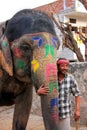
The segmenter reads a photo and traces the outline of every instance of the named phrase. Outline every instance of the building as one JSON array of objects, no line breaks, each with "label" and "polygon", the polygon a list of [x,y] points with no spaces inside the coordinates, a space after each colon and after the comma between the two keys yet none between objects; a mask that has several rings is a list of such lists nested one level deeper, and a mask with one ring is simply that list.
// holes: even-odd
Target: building
[{"label": "building", "polygon": [[[41,6],[37,8],[34,9],[38,9],[41,10],[49,14],[50,12],[54,12],[53,13],[56,19],[57,18],[59,17],[60,21],[65,23],[69,23],[73,26],[72,27],[73,34],[78,44],[78,46],[81,50],[81,54],[82,52],[84,58],[85,53],[85,46],[83,42],[81,40],[78,33],[77,32],[81,31],[83,34],[83,36],[85,32],[84,31],[86,26],[87,28],[87,11],[82,3],[78,0],[56,0],[58,1],[42,6]],[[60,45],[58,56],[61,57],[65,57],[71,60],[77,60],[77,57],[76,56],[70,49],[66,48],[65,47],[62,51],[62,38],[61,38],[62,36],[60,32],[57,28],[55,28],[57,33],[58,34],[60,38],[61,46]]]}]

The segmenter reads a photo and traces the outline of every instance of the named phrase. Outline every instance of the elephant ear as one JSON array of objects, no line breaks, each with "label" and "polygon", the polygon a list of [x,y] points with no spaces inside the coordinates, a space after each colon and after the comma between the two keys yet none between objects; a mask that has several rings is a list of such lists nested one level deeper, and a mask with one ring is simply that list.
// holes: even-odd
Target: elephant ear
[{"label": "elephant ear", "polygon": [[13,76],[13,70],[12,59],[10,46],[8,40],[5,38],[4,37],[1,43],[0,57],[0,63],[3,69],[11,76]]}]

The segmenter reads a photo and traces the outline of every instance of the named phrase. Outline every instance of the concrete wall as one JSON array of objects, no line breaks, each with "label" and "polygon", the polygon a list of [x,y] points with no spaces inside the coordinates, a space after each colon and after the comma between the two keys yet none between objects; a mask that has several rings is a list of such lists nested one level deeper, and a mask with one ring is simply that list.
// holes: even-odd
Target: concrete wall
[{"label": "concrete wall", "polygon": [[[80,105],[81,111],[81,115],[79,123],[80,125],[84,125],[87,126],[87,63],[74,63],[70,65],[70,71],[74,76],[76,79],[78,83],[81,94],[81,107]],[[72,110],[74,110],[75,105],[73,96],[72,98]],[[71,119],[71,124],[74,125],[75,123],[73,119],[73,116]],[[73,112],[74,114],[74,111]]]},{"label": "concrete wall", "polygon": [[[81,117],[79,123],[80,127],[81,125],[83,126],[87,126],[87,63],[81,63],[77,62],[79,63],[71,63],[70,65],[69,72],[73,74],[75,77],[78,83],[81,94]],[[31,113],[39,115],[41,115],[41,110],[40,101],[40,97],[36,95],[35,90],[34,88],[33,94],[34,92],[33,102],[32,106]],[[74,111],[75,106],[74,97],[71,97],[72,99],[72,110],[73,110],[72,114],[75,112]],[[75,122],[73,118],[73,114],[71,118],[71,125],[74,126],[75,126]]]}]

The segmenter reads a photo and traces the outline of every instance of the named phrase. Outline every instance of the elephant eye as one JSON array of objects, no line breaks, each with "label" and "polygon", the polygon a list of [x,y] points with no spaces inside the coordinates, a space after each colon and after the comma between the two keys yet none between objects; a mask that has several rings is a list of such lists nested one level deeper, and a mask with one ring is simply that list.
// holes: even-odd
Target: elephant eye
[{"label": "elephant eye", "polygon": [[24,51],[30,50],[31,46],[30,48],[30,45],[26,44],[22,44],[20,47],[20,49],[22,49]]}]

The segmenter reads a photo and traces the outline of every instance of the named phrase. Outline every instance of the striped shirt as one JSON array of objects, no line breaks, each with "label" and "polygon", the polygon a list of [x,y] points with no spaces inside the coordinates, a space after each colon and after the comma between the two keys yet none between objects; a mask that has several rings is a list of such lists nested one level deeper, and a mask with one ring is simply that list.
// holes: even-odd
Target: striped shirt
[{"label": "striped shirt", "polygon": [[73,76],[69,75],[66,75],[62,81],[58,81],[59,91],[59,117],[60,119],[68,117],[71,115],[71,97],[70,99],[71,94],[74,96],[79,96],[80,94],[77,83]]}]

